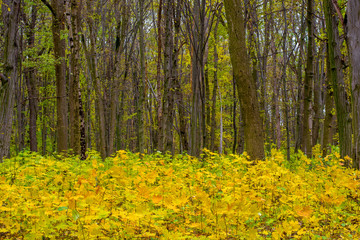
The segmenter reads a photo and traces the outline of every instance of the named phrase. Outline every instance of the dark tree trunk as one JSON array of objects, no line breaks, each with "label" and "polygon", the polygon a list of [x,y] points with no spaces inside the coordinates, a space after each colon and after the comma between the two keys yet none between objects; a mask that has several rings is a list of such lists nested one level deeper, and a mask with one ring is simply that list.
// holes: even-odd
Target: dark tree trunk
[{"label": "dark tree trunk", "polygon": [[81,14],[80,10],[82,7],[82,0],[71,0],[71,13],[70,36],[70,49],[71,53],[70,60],[70,69],[69,100],[70,120],[69,118],[70,128],[70,147],[76,155],[80,155],[81,150],[80,145],[80,101],[79,94],[80,90],[79,85],[80,67],[79,69],[80,59],[80,43],[79,36],[81,20]]},{"label": "dark tree trunk", "polygon": [[[214,74],[213,81],[212,102],[211,122],[210,143],[210,150],[214,152],[216,150],[215,143],[215,133],[217,125],[216,124],[216,103],[218,87],[218,51],[217,47],[218,41],[218,27],[220,19],[219,13],[217,16],[218,17],[216,23],[214,30],[214,38],[215,42],[214,45]],[[235,143],[236,145],[236,141],[234,141]]]},{"label": "dark tree trunk", "polygon": [[4,53],[3,58],[2,73],[0,72],[0,138],[0,162],[2,162],[5,157],[9,156],[12,127],[15,89],[17,78],[18,52],[19,54],[18,45],[18,41],[17,37],[21,0],[4,0],[1,5],[2,9],[2,16],[4,31]]},{"label": "dark tree trunk", "polygon": [[311,157],[312,153],[310,122],[312,110],[311,108],[313,87],[312,89],[314,70],[314,33],[313,18],[314,20],[313,5],[314,5],[313,0],[308,0],[307,5],[307,19],[308,37],[307,54],[306,73],[304,83],[304,108],[303,131],[303,136],[302,149],[305,154],[309,157]]},{"label": "dark tree trunk", "polygon": [[326,22],[327,33],[328,41],[329,67],[331,71],[330,76],[334,93],[334,97],[338,127],[339,136],[340,154],[343,159],[346,156],[351,156],[352,152],[352,134],[350,113],[350,109],[346,91],[345,81],[344,81],[342,65],[341,60],[340,41],[338,29],[338,23],[334,7],[330,0],[324,0],[324,10]]},{"label": "dark tree trunk", "polygon": [[287,143],[286,147],[287,151],[287,160],[290,161],[290,139],[289,118],[289,105],[287,87],[287,81],[286,83],[287,75],[287,63],[288,59],[287,54],[287,36],[288,28],[287,17],[284,0],[282,2],[283,11],[284,23],[285,26],[283,40],[283,66],[282,81],[283,85],[284,99],[285,121],[286,135]]},{"label": "dark tree trunk", "polygon": [[[38,103],[38,99],[39,95],[36,76],[34,67],[30,67],[24,70],[25,74],[26,81],[28,93],[30,114],[29,117],[29,132],[30,146],[30,150],[36,152],[38,151],[37,136],[36,137],[37,129],[37,125]],[[27,28],[26,34],[27,40],[27,44],[29,48],[33,48],[35,43],[35,31],[37,16],[37,7],[35,4],[32,8],[31,15],[30,19],[27,22]],[[34,57],[29,55],[28,57],[31,59]]]},{"label": "dark tree trunk", "polygon": [[327,154],[328,154],[330,149],[330,145],[332,142],[332,132],[333,127],[332,125],[334,117],[333,112],[334,103],[333,96],[333,89],[331,85],[331,71],[329,59],[329,51],[327,50],[326,58],[327,66],[327,70],[325,86],[325,118],[324,123],[323,140],[322,149],[324,158]]},{"label": "dark tree trunk", "polygon": [[175,49],[174,58],[175,63],[174,64],[175,73],[174,80],[175,100],[177,104],[179,119],[179,126],[180,138],[181,146],[180,151],[187,152],[189,150],[187,134],[187,129],[186,112],[183,94],[181,87],[181,77],[178,60],[179,60],[179,52],[181,48],[179,45],[179,40],[181,23],[181,19],[182,1],[178,0],[177,3],[175,10],[174,8],[175,13],[174,24],[175,33],[174,40]]},{"label": "dark tree trunk", "polygon": [[305,32],[305,15],[304,10],[305,6],[305,2],[304,1],[302,5],[301,22],[301,27],[299,52],[298,56],[297,71],[296,78],[297,76],[297,85],[298,91],[297,95],[296,112],[296,118],[295,141],[295,147],[294,152],[297,153],[302,144],[303,140],[303,130],[302,132],[303,127],[304,101],[304,96],[303,91],[304,93],[303,82],[303,57],[302,57],[304,53],[303,48],[304,44]]},{"label": "dark tree trunk", "polygon": [[54,47],[54,56],[56,61],[55,65],[56,85],[57,107],[57,151],[60,153],[66,151],[68,148],[68,115],[66,85],[66,75],[65,52],[65,39],[61,35],[65,28],[64,1],[60,0],[53,0],[51,5],[48,4],[46,0],[42,0],[46,6],[51,10],[53,19],[52,28]]},{"label": "dark tree trunk", "polygon": [[139,0],[139,11],[140,9],[139,18],[139,34],[140,56],[140,69],[139,92],[139,98],[137,102],[137,121],[138,125],[137,126],[137,151],[143,154],[144,150],[144,138],[145,140],[144,133],[144,118],[143,113],[144,115],[145,92],[145,40],[144,30],[145,16],[145,0]]}]

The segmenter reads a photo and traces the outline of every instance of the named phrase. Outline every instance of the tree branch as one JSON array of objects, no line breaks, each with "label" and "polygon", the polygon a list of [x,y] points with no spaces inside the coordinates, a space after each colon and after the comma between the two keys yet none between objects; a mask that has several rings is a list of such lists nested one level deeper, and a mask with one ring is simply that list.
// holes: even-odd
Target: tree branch
[{"label": "tree branch", "polygon": [[41,0],[49,9],[54,17],[57,18],[57,15],[53,8],[47,1],[48,0]]},{"label": "tree branch", "polygon": [[340,21],[345,31],[345,28],[346,30],[344,23],[344,19],[341,13],[340,6],[339,8],[338,1],[336,0],[332,0],[333,5],[336,11]]},{"label": "tree branch", "polygon": [[0,73],[0,80],[2,87],[4,85],[8,82],[8,78],[2,73]]}]

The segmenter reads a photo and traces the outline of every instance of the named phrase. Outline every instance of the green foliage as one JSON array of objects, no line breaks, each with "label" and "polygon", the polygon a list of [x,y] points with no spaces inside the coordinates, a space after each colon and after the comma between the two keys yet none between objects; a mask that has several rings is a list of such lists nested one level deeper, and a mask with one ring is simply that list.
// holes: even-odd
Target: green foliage
[{"label": "green foliage", "polygon": [[246,155],[219,156],[206,150],[202,161],[186,155],[164,156],[159,153],[151,155],[141,155],[119,151],[115,157],[102,162],[97,152],[89,152],[87,161],[80,161],[77,157],[65,158],[58,156],[46,158],[26,151],[1,164],[0,177],[0,237],[4,239],[24,237],[28,239],[69,239],[73,238],[88,239],[106,238],[189,239],[347,239],[359,238],[359,171],[343,168],[343,162],[336,153],[325,158],[318,157],[318,150],[314,149],[315,158],[309,159],[302,153],[292,156],[292,162],[288,163],[281,152],[273,150],[269,158],[254,165],[248,160]]}]

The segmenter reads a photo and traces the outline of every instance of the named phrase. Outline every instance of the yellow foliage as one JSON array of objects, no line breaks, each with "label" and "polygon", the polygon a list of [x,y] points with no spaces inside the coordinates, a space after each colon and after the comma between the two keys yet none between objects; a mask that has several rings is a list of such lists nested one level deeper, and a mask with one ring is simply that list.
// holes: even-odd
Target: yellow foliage
[{"label": "yellow foliage", "polygon": [[321,158],[319,148],[315,146],[312,160],[300,153],[296,168],[290,168],[282,153],[273,149],[269,158],[254,165],[245,154],[241,156],[234,155],[224,156],[205,150],[205,158],[201,161],[186,155],[171,158],[158,155],[138,155],[120,151],[114,157],[102,162],[95,156],[90,155],[85,162],[70,158],[58,160],[38,156],[29,158],[25,163],[21,164],[14,159],[6,160],[2,165],[0,176],[0,236],[9,239],[24,238],[35,239],[44,237],[66,239],[77,237],[81,239],[132,239],[136,238],[157,239],[310,239],[322,238],[345,239],[360,239],[359,178],[360,172],[344,168],[336,153],[325,158]]}]

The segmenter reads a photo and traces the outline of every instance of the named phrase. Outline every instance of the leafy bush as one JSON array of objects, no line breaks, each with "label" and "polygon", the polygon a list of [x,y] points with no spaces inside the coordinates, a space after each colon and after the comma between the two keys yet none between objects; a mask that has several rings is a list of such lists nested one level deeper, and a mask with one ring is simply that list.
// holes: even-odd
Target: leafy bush
[{"label": "leafy bush", "polygon": [[0,239],[22,237],[29,239],[66,239],[129,238],[142,237],[146,239],[319,239],[348,239],[360,237],[359,228],[360,213],[359,200],[359,171],[343,168],[342,161],[336,153],[323,159],[315,154],[314,159],[308,159],[301,153],[292,157],[292,162],[288,163],[281,152],[273,150],[270,158],[254,165],[243,155],[220,156],[205,150],[205,158],[201,161],[187,155],[165,156],[158,153],[153,155],[142,155],[119,151],[115,157],[102,162],[96,152],[90,152],[87,161],[81,161],[77,158],[45,157],[26,152],[1,164],[0,177]]}]

